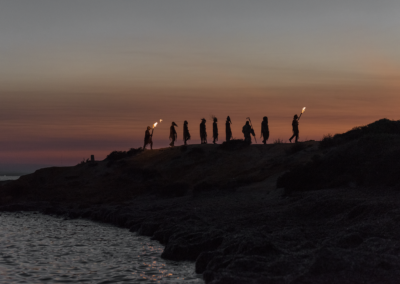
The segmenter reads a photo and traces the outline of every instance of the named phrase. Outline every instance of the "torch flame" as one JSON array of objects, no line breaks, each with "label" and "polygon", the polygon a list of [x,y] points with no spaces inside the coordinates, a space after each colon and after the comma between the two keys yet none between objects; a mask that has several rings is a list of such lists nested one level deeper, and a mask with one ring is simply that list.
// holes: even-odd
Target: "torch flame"
[{"label": "torch flame", "polygon": [[157,122],[153,124],[153,130],[157,125],[158,123]]},{"label": "torch flame", "polygon": [[164,120],[160,119],[160,123]]},{"label": "torch flame", "polygon": [[302,112],[303,114],[306,108],[305,106],[302,110]]}]

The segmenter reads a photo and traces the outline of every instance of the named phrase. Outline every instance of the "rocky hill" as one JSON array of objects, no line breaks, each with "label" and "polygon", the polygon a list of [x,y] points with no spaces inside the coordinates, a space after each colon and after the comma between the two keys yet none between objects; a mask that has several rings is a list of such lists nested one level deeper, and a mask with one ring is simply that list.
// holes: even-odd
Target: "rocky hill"
[{"label": "rocky hill", "polygon": [[113,152],[103,161],[82,163],[73,167],[55,167],[41,169],[32,174],[23,176],[17,181],[4,185],[0,202],[5,203],[17,201],[49,201],[83,203],[106,203],[112,201],[122,201],[145,194],[154,194],[164,197],[182,196],[207,191],[219,190],[231,191],[238,187],[255,183],[280,174],[290,168],[308,161],[314,153],[318,151],[317,142],[307,142],[295,145],[286,144],[254,145],[249,146],[240,140],[234,140],[227,144],[219,145],[194,145],[143,151],[133,149],[128,152]]}]

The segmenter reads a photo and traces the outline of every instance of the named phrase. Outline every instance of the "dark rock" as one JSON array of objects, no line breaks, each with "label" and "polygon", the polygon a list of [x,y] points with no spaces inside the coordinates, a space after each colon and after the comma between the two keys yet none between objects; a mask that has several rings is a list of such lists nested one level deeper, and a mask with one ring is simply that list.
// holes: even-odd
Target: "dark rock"
[{"label": "dark rock", "polygon": [[144,222],[146,223],[142,223],[138,231],[138,234],[145,236],[149,236],[149,237],[153,236],[153,234],[157,231],[160,226],[160,224],[158,223],[148,223]]},{"label": "dark rock", "polygon": [[173,233],[174,232],[170,230],[160,229],[156,231],[155,231],[152,237],[152,240],[156,240],[160,242],[160,243],[164,245],[168,243],[169,238]]},{"label": "dark rock", "polygon": [[218,256],[220,257],[222,256],[222,252],[220,251],[205,251],[207,252],[202,252],[197,259],[195,265],[196,273],[200,274],[204,272],[206,270],[207,266],[211,260]]},{"label": "dark rock", "polygon": [[188,260],[195,261],[202,251],[209,251],[216,250],[221,244],[223,240],[223,237],[217,234],[212,232],[213,233],[190,233],[179,237],[174,239],[174,235],[170,237],[168,242],[163,253],[162,253],[161,257],[168,259],[175,260]]},{"label": "dark rock", "polygon": [[131,225],[129,228],[129,231],[132,232],[136,232],[140,229],[141,225],[141,224],[138,223],[138,224]]},{"label": "dark rock", "polygon": [[363,244],[363,239],[360,234],[356,233],[351,233],[353,234],[348,234],[344,236],[338,241],[337,245],[342,248],[353,248],[358,247],[362,242]]},{"label": "dark rock", "polygon": [[204,148],[203,150],[201,147],[194,147],[189,151],[188,155],[204,154],[205,154]]},{"label": "dark rock", "polygon": [[187,183],[181,182],[177,182],[175,183],[174,183],[162,186],[163,187],[158,188],[158,192],[161,197],[168,198],[179,197],[183,196],[187,193],[190,188],[190,185]]},{"label": "dark rock", "polygon": [[307,147],[304,143],[298,142],[300,143],[295,143],[292,147],[285,151],[288,155],[292,155],[301,151],[307,148]]},{"label": "dark rock", "polygon": [[201,182],[193,187],[193,193],[196,194],[204,192],[206,192],[218,190],[218,187],[215,185],[208,182]]},{"label": "dark rock", "polygon": [[338,255],[331,250],[333,249],[324,248],[317,252],[316,256],[309,270],[310,273],[317,275],[326,274],[337,273],[345,269],[348,265],[345,260]]}]

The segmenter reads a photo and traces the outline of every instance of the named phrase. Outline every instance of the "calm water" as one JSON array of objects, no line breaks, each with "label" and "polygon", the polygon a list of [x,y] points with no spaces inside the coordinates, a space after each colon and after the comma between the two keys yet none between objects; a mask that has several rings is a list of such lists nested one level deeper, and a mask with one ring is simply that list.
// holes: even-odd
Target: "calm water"
[{"label": "calm water", "polygon": [[0,181],[11,180],[16,180],[21,176],[0,176]]},{"label": "calm water", "polygon": [[149,238],[137,236],[127,230],[107,225],[84,220],[64,220],[59,218],[32,213],[0,213],[0,283],[122,283],[204,283],[200,275],[196,275],[194,271],[194,263],[169,261],[159,258],[164,248],[158,242],[149,240]]}]

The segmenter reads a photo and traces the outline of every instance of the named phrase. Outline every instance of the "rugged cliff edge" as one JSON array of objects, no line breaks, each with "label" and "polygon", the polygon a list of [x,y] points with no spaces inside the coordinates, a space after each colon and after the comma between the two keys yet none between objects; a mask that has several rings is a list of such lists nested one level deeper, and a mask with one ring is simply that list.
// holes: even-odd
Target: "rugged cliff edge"
[{"label": "rugged cliff edge", "polygon": [[[290,182],[291,178],[311,165],[317,166],[341,147],[335,144],[326,148],[313,141],[296,144],[246,145],[238,141],[222,145],[194,145],[140,152],[114,153],[102,162],[86,163],[71,167],[43,169],[14,181],[0,185],[0,210],[38,210],[46,214],[63,215],[70,218],[85,218],[114,224],[153,238],[166,245],[162,257],[177,260],[196,260],[196,271],[203,274],[206,283],[396,283],[400,277],[400,192],[396,186],[380,186],[374,183],[372,187],[355,183],[350,177],[335,188],[336,184],[315,190],[296,189],[296,183]],[[276,187],[278,176],[283,184],[291,190]]]}]

